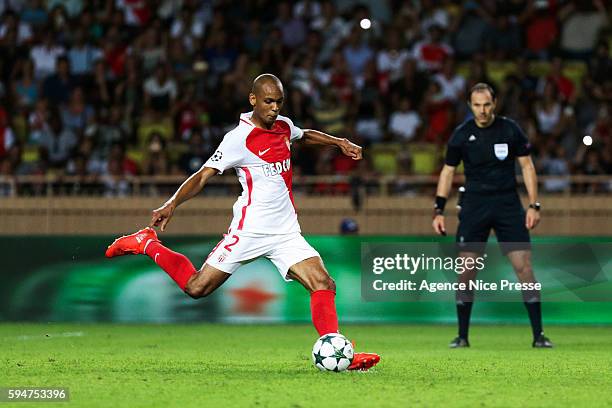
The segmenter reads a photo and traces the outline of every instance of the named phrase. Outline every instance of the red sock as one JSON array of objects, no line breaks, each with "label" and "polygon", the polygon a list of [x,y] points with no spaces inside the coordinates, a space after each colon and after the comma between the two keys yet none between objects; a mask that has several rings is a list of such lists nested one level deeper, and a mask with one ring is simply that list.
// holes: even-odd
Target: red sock
[{"label": "red sock", "polygon": [[329,290],[318,290],[311,293],[311,314],[313,323],[320,336],[330,333],[338,333],[338,320],[335,305],[335,291]]},{"label": "red sock", "polygon": [[196,271],[195,267],[191,263],[188,258],[181,254],[173,251],[167,248],[158,242],[152,241],[146,246],[145,253],[173,279],[183,291],[190,278]]}]

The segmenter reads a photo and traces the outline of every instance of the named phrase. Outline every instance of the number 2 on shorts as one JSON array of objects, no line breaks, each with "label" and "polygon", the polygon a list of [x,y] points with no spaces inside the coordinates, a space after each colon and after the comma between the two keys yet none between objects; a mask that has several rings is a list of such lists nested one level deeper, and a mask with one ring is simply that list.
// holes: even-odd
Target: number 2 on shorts
[{"label": "number 2 on shorts", "polygon": [[239,237],[236,235],[232,235],[231,239],[233,240],[232,242],[224,246],[224,250],[225,249],[229,252],[233,251],[232,250],[231,247],[237,244],[239,240]]}]

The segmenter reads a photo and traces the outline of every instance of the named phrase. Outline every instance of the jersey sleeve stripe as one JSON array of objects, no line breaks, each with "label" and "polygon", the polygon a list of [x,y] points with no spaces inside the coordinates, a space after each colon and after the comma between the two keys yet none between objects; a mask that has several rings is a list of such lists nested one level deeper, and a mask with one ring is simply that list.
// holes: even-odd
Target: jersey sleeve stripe
[{"label": "jersey sleeve stripe", "polygon": [[237,229],[242,230],[244,223],[246,215],[247,208],[251,203],[253,184],[251,173],[247,167],[241,167],[241,169],[245,172],[245,176],[247,185],[248,193],[248,199],[247,204],[243,206],[242,211],[242,215]]}]

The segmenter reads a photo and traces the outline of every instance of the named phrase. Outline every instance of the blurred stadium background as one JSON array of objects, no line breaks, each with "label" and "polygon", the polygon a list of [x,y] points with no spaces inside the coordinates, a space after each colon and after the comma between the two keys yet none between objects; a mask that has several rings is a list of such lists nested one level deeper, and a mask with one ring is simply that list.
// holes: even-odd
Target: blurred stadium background
[{"label": "blurred stadium background", "polygon": [[[536,240],[610,240],[612,228],[612,76],[610,6],[606,1],[537,0],[487,1],[354,1],[93,0],[0,0],[0,244],[3,254],[0,318],[4,320],[67,321],[127,321],[309,322],[308,298],[300,286],[283,283],[267,260],[244,266],[214,297],[193,303],[149,259],[138,257],[105,261],[102,253],[113,237],[146,225],[150,213],[208,158],[225,133],[237,123],[239,113],[249,110],[247,97],[253,77],[266,71],[280,76],[287,92],[284,110],[300,127],[320,129],[364,145],[366,159],[357,164],[332,150],[311,149],[298,143],[293,146],[294,192],[304,234],[321,253],[338,285],[338,308],[342,321],[454,322],[454,304],[382,304],[362,302],[359,295],[360,240],[431,241],[431,207],[445,146],[454,127],[470,116],[464,92],[476,82],[490,82],[498,93],[498,113],[516,119],[529,135],[540,180],[543,221],[534,234]],[[230,223],[231,207],[240,188],[233,175],[215,178],[202,195],[180,208],[162,239],[200,264]],[[602,304],[546,304],[544,321],[562,323],[612,323],[610,306]],[[524,322],[522,305],[488,304],[474,316],[478,322]],[[457,226],[451,205],[450,231]],[[587,134],[594,141],[589,147],[582,142]]]}]

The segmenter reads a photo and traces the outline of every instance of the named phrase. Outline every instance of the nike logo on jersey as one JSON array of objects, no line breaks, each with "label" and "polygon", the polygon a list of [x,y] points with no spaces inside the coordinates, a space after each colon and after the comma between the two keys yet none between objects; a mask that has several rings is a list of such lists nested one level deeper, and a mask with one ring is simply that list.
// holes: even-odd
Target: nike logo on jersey
[{"label": "nike logo on jersey", "polygon": [[469,141],[471,142],[476,140],[476,138],[473,134],[468,138],[468,142]]},{"label": "nike logo on jersey", "polygon": [[271,149],[269,148],[268,148],[264,150],[259,150],[258,155],[261,156],[268,152]]}]

